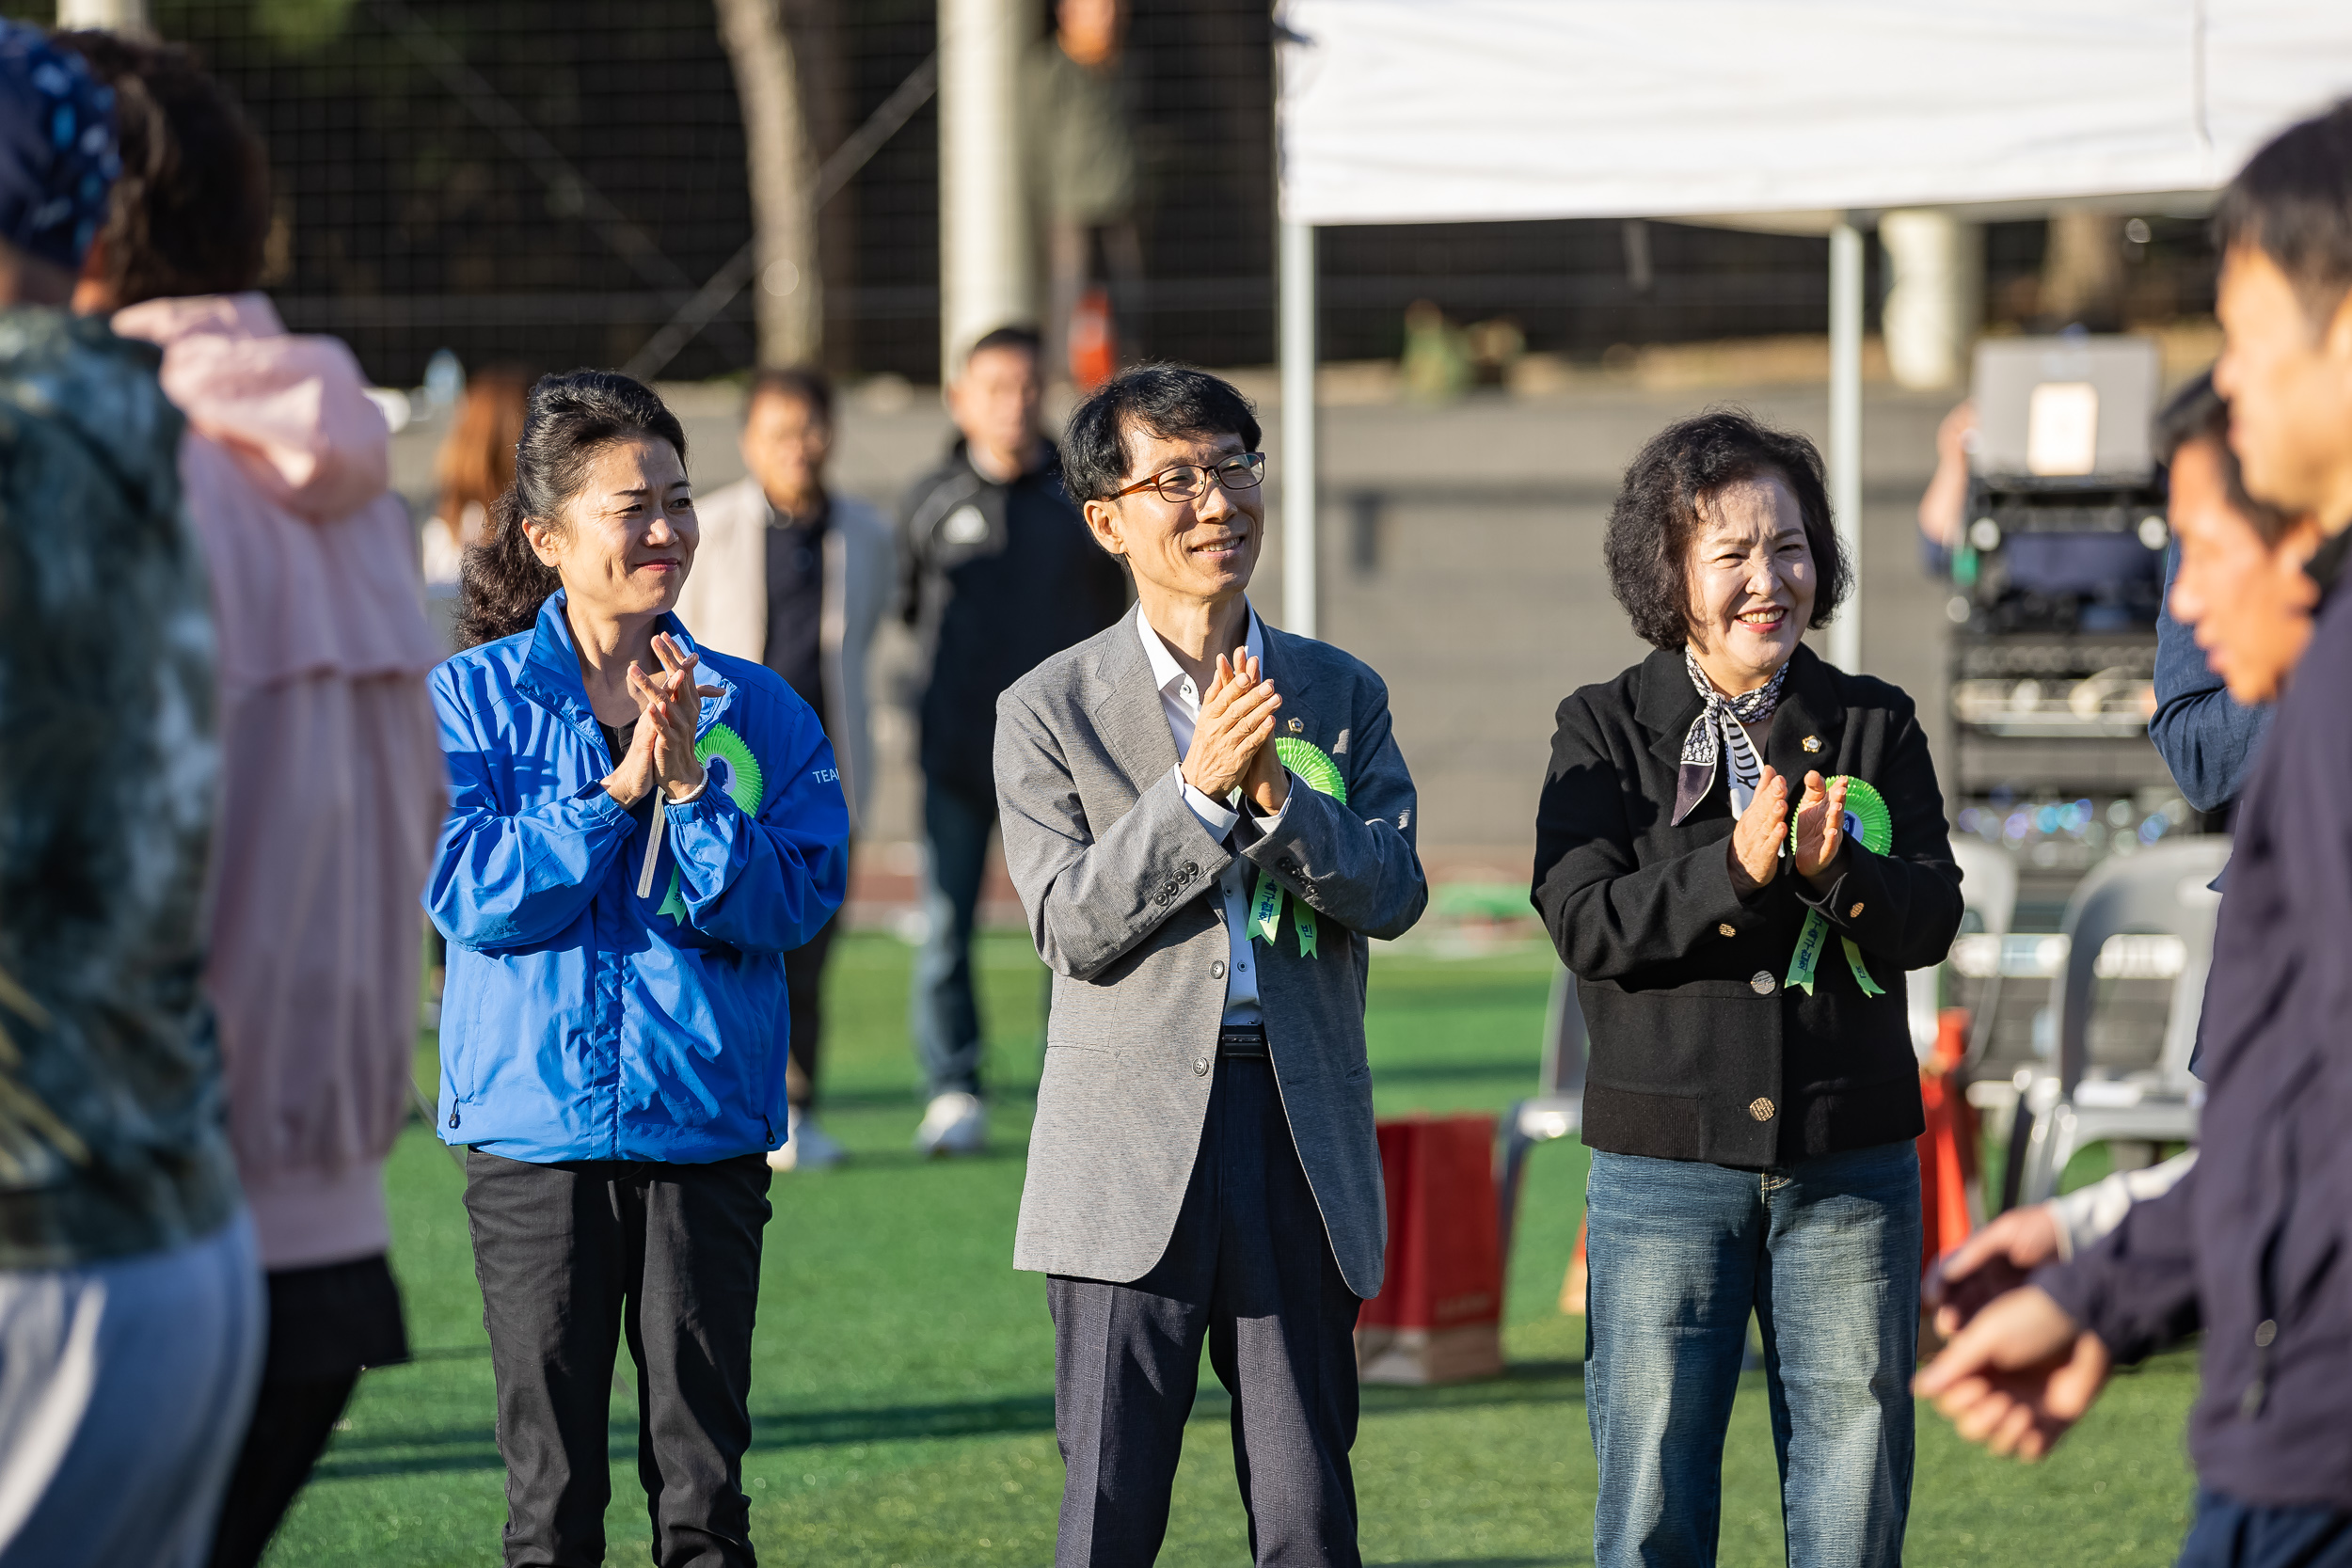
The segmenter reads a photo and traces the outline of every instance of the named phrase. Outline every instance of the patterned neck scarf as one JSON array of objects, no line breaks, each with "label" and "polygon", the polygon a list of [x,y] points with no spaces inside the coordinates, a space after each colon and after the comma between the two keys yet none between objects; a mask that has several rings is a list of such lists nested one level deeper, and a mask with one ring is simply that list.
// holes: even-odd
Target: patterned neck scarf
[{"label": "patterned neck scarf", "polygon": [[1692,653],[1685,648],[1686,672],[1707,705],[1686,736],[1679,765],[1677,802],[1670,823],[1678,826],[1711,789],[1720,756],[1728,752],[1733,784],[1752,793],[1760,776],[1761,762],[1743,726],[1767,721],[1775,710],[1791,661],[1786,661],[1764,687],[1736,697],[1724,697],[1709,682]]}]

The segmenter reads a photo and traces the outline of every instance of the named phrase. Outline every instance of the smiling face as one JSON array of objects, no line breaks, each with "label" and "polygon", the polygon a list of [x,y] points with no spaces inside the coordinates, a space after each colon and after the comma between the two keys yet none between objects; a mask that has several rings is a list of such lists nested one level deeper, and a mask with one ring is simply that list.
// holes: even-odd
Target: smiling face
[{"label": "smiling face", "polygon": [[2352,293],[2340,299],[2327,322],[2316,322],[2293,282],[2265,251],[2242,243],[2228,250],[2218,284],[2217,313],[2225,332],[2224,349],[2214,370],[2214,387],[2232,405],[2230,442],[2239,460],[2249,493],[2288,512],[2313,512],[2333,528],[2352,518]]},{"label": "smiling face", "polygon": [[1735,695],[1762,687],[1792,654],[1812,614],[1818,589],[1817,571],[1796,497],[1781,475],[1769,472],[1734,481],[1702,500],[1685,568],[1690,593],[1690,645],[1708,678],[1725,693]]},{"label": "smiling face", "polygon": [[2310,640],[2317,589],[2302,569],[2318,539],[2318,530],[2307,519],[2294,527],[2276,547],[2266,545],[2252,525],[2230,504],[2217,452],[2210,441],[2194,440],[2174,454],[2170,471],[2170,526],[2180,544],[2180,560],[2168,603],[2175,618],[2190,626],[2210,667],[2241,704],[2275,701]]},{"label": "smiling face", "polygon": [[[1129,560],[1141,595],[1161,594],[1180,600],[1217,605],[1246,591],[1258,559],[1263,533],[1263,487],[1232,490],[1213,479],[1193,500],[1170,503],[1151,487],[1107,500],[1088,500],[1084,509],[1088,524],[1104,548]],[[1213,466],[1248,451],[1239,434],[1164,437],[1130,428],[1124,442],[1130,462],[1121,487],[1183,465]]]},{"label": "smiling face", "polygon": [[700,534],[685,469],[675,448],[656,436],[616,438],[591,451],[578,482],[556,519],[526,521],[526,533],[539,560],[558,571],[574,611],[596,619],[647,618],[673,610],[694,556]]}]

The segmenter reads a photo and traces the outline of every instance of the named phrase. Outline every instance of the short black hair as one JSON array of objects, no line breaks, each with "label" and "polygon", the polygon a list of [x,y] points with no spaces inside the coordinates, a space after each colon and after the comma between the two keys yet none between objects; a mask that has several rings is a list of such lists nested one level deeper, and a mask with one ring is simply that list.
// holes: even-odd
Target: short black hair
[{"label": "short black hair", "polygon": [[2214,216],[2214,238],[2219,250],[2249,245],[2267,255],[2288,277],[2314,325],[2323,328],[2352,287],[2352,98],[2325,113],[2289,127],[2257,151],[2224,191]]},{"label": "short black hair", "polygon": [[123,172],[110,193],[100,269],[120,307],[156,298],[240,293],[255,287],[264,273],[272,217],[268,162],[262,143],[233,95],[183,46],[149,42],[103,31],[58,34],[56,41],[83,55],[95,78],[114,88]]},{"label": "short black hair", "polygon": [[1785,480],[1796,499],[1819,581],[1810,627],[1824,626],[1851,589],[1851,568],[1834,527],[1820,453],[1808,437],[1765,425],[1743,410],[1719,407],[1672,424],[1647,441],[1629,464],[1605,529],[1604,556],[1613,592],[1629,615],[1636,634],[1661,649],[1680,649],[1690,641],[1692,597],[1687,565],[1691,543],[1701,524],[1700,507],[1706,500],[1737,481],[1769,474]]},{"label": "short black hair", "polygon": [[811,367],[761,367],[755,372],[747,388],[743,407],[745,420],[762,396],[772,394],[794,398],[803,402],[820,423],[830,426],[834,420],[834,397],[830,378],[821,371]]},{"label": "short black hair", "polygon": [[1258,450],[1263,435],[1250,404],[1232,385],[1208,372],[1179,364],[1152,364],[1135,367],[1110,379],[1081,402],[1069,420],[1061,452],[1064,488],[1073,501],[1109,499],[1125,484],[1130,458],[1128,436],[1136,429],[1164,440],[1237,434],[1248,450]]},{"label": "short black hair", "polygon": [[2266,546],[2276,546],[2295,520],[2289,513],[2251,497],[2245,487],[2242,467],[2228,440],[2230,413],[2227,402],[2215,389],[2210,370],[2198,376],[2173,395],[2154,418],[2153,435],[2156,455],[2169,468],[2181,448],[2197,441],[2208,442],[2216,453],[2229,505],[2251,526]]},{"label": "short black hair", "polygon": [[1042,341],[1040,333],[1034,328],[1019,325],[1008,325],[997,327],[977,339],[965,353],[965,362],[985,351],[1010,350],[1025,353],[1034,359],[1041,356]]}]

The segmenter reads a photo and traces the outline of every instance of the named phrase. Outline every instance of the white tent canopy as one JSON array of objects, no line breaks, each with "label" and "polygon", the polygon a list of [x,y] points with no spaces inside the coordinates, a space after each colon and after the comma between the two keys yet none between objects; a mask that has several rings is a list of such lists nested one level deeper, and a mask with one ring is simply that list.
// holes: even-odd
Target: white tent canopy
[{"label": "white tent canopy", "polygon": [[2271,132],[2352,90],[2352,4],[2337,0],[2043,0],[2038,4],[1952,5],[1949,0],[1288,0],[1282,101],[1283,217],[1311,225],[1596,216],[1675,216],[2010,202],[2211,191]]},{"label": "white tent canopy", "polygon": [[[1830,467],[1858,478],[1860,245],[1846,214],[1897,207],[1948,206],[2034,211],[2048,202],[2137,197],[2152,208],[2206,198],[2270,133],[2352,91],[2352,0],[1283,0],[1280,103],[1286,558],[1289,619],[1312,627],[1312,228],[1324,225],[1581,217],[1774,217],[1792,227],[1836,228],[1832,260],[1833,399]],[[1845,656],[1853,657],[1851,616],[1841,616]],[[1858,504],[1858,482],[1846,484],[1841,514]]]}]

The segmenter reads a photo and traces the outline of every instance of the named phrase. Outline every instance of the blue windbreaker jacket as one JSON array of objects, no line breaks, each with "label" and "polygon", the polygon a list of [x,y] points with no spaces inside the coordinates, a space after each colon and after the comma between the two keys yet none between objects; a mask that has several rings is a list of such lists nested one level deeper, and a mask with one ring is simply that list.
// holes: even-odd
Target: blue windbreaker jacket
[{"label": "blue windbreaker jacket", "polygon": [[[702,701],[697,748],[710,778],[703,795],[668,814],[650,896],[636,894],[657,795],[624,809],[600,785],[612,761],[584,691],[560,592],[548,599],[534,629],[463,652],[437,667],[431,680],[453,803],[423,902],[450,944],[441,1018],[440,1137],[524,1162],[607,1159],[702,1164],[778,1147],[786,1133],[785,1074],[788,1022],[782,954],[805,942],[835,911],[846,893],[848,818],[833,752],[810,706],[765,667],[700,648],[699,681],[723,693]],[[674,615],[662,627],[693,647]]]}]

